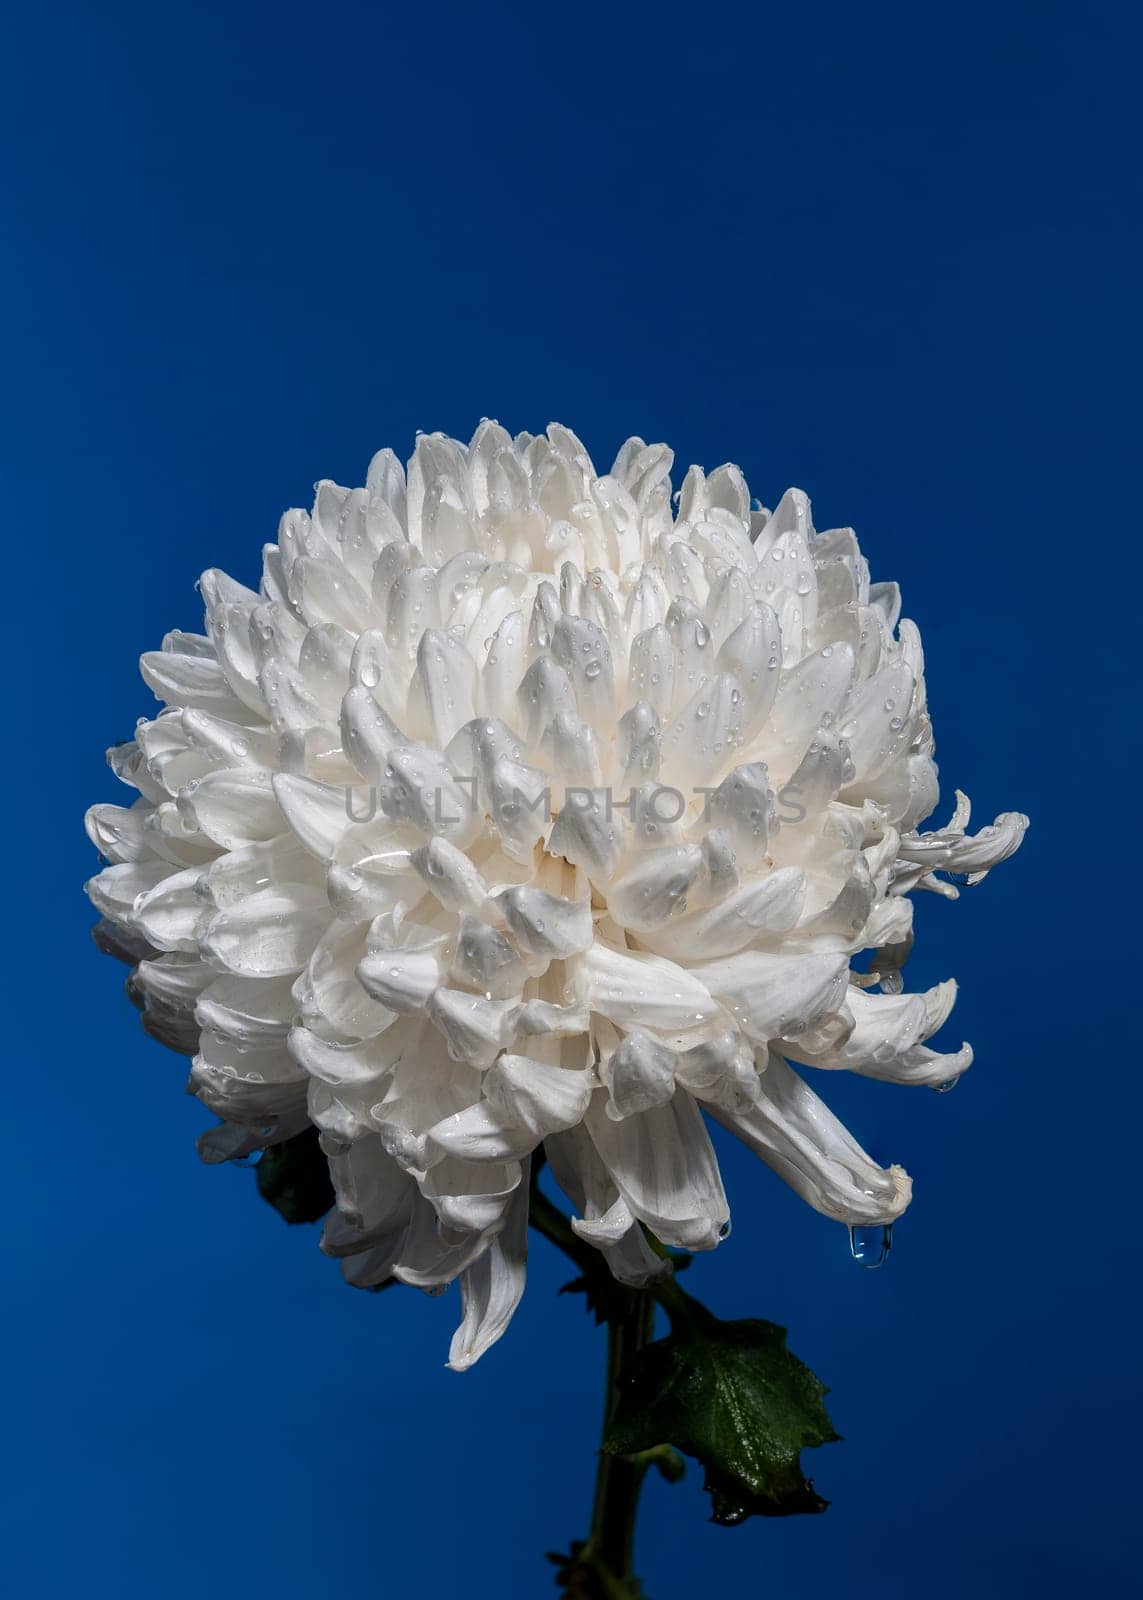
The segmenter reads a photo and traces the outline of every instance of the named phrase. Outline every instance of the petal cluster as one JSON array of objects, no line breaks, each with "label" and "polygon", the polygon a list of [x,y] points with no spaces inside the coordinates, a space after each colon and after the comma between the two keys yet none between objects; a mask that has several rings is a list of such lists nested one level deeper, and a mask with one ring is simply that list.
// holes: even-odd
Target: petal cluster
[{"label": "petal cluster", "polygon": [[245,1157],[316,1125],[338,1199],[321,1238],[352,1283],[462,1284],[463,1316],[449,1359],[465,1368],[503,1331],[523,1290],[530,1162],[540,1147],[577,1213],[574,1225],[628,1284],[664,1270],[644,1233],[688,1250],[712,1248],[729,1229],[729,1211],[703,1110],[738,1135],[820,1212],[852,1226],[893,1222],[910,1200],[907,1173],[871,1160],[792,1065],[940,1086],[970,1065],[970,1048],[942,1055],[925,1043],[950,1013],[956,985],[906,995],[899,972],[912,941],[912,889],[958,893],[948,873],[975,882],[1018,847],[1027,819],[1011,812],[972,837],[963,795],[947,828],[918,831],[939,798],[919,636],[891,582],[873,584],[852,530],[813,531],[807,496],[790,489],[772,512],[757,506],[738,468],[692,469],[672,496],[670,450],[632,438],[601,477],[577,437],[557,424],[535,438],[483,422],[468,446],[439,434],[420,436],[407,471],[388,449],[374,457],[363,489],[319,482],[312,511],[287,511],[255,592],[215,570],[203,574],[204,634],[170,633],[140,664],[163,709],[109,756],[135,803],[92,807],[87,831],[108,864],[88,885],[104,947],[128,961],[146,1029],[192,1059],[191,1088],[222,1120],[199,1143],[209,1162]]}]

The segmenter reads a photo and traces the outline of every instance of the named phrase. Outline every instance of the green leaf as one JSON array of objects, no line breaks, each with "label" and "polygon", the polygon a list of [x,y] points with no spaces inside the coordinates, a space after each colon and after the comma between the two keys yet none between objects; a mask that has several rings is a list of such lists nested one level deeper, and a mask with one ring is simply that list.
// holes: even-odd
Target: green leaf
[{"label": "green leaf", "polygon": [[786,1330],[763,1319],[723,1321],[679,1290],[672,1313],[673,1333],[638,1352],[620,1375],[618,1405],[603,1447],[610,1454],[632,1455],[670,1444],[702,1463],[715,1522],[730,1526],[752,1515],[774,1516],[822,1512],[828,1504],[802,1474],[799,1451],[838,1439],[822,1402],[827,1391],[814,1374],[786,1348]]},{"label": "green leaf", "polygon": [[301,1134],[266,1149],[255,1168],[258,1189],[263,1198],[274,1207],[287,1223],[295,1224],[319,1221],[331,1209],[335,1198],[329,1176],[327,1160],[319,1145],[317,1129],[309,1128]]}]

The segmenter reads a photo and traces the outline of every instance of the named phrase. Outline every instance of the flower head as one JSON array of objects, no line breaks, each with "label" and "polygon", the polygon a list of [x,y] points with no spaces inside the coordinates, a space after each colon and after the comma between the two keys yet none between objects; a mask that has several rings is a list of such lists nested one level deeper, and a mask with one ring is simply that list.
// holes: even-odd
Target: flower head
[{"label": "flower head", "polygon": [[[466,1367],[502,1332],[523,1291],[529,1160],[540,1145],[578,1214],[574,1226],[629,1284],[663,1271],[642,1230],[687,1250],[712,1248],[728,1230],[729,1210],[701,1107],[738,1135],[818,1210],[851,1226],[892,1222],[910,1201],[902,1168],[877,1166],[789,1063],[916,1084],[941,1085],[970,1065],[969,1047],[941,1056],[924,1043],[950,1013],[956,985],[905,995],[899,971],[911,942],[913,888],[957,894],[940,872],[979,878],[1018,847],[1027,819],[1011,812],[972,837],[963,796],[947,828],[917,832],[939,798],[918,635],[892,583],[872,584],[852,530],[813,531],[806,495],[791,489],[772,512],[753,508],[739,469],[689,470],[672,511],[670,450],[632,438],[603,477],[568,429],[515,436],[485,421],[467,446],[439,434],[419,437],[407,474],[388,449],[374,457],[363,489],[319,483],[313,512],[287,511],[255,592],[212,570],[202,576],[206,634],[170,633],[141,669],[165,708],[109,757],[138,800],[90,810],[87,830],[109,865],[88,884],[105,947],[129,961],[148,1031],[192,1058],[192,1089],[223,1121],[199,1141],[205,1160],[238,1158],[317,1126],[338,1200],[321,1240],[356,1285],[397,1278],[429,1289],[460,1277],[465,1308],[450,1360]],[[856,974],[850,960],[871,948],[870,969]]]}]

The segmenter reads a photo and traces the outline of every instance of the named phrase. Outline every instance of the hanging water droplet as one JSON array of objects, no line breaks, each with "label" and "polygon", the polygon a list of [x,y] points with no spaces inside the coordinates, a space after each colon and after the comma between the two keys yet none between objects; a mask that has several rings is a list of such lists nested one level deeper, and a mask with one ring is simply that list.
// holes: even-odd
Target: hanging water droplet
[{"label": "hanging water droplet", "polygon": [[873,1270],[882,1266],[888,1257],[892,1246],[893,1224],[888,1224],[882,1227],[849,1227],[849,1237],[851,1256],[863,1268]]},{"label": "hanging water droplet", "polygon": [[[956,1087],[960,1080],[961,1075],[958,1074],[943,1082],[933,1085],[934,1091],[939,1094],[945,1094],[952,1091]],[[883,981],[882,988],[886,987]]]}]

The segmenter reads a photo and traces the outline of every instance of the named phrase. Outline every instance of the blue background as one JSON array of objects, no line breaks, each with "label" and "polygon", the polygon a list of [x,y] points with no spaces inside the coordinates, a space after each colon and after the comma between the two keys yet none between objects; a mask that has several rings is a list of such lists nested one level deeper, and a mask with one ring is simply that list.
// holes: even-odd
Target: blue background
[{"label": "blue background", "polygon": [[135,662],[170,626],[197,627],[196,574],[214,563],[249,582],[282,507],[305,503],[317,476],[358,484],[372,450],[438,427],[466,437],[483,413],[516,429],[565,420],[605,464],[629,431],[672,443],[680,463],[737,461],[767,504],[792,482],[812,493],[819,527],[850,522],[924,631],[947,810],[959,783],[985,820],[1012,806],[1034,815],[1023,853],[959,903],[923,902],[911,986],[956,974],[963,994],[946,1037],[975,1042],[978,1064],[953,1096],[830,1079],[829,1098],[876,1155],[906,1162],[918,1192],[884,1272],[857,1270],[843,1236],[736,1148],[725,1151],[736,1233],[691,1282],[723,1315],[767,1314],[827,1381],[843,1442],[813,1456],[825,1517],[713,1528],[693,1465],[683,1486],[649,1485],[637,1563],[654,1600],[696,1593],[900,1600],[1129,1591],[1139,1399],[1132,1287],[1140,1101],[1135,1019],[1135,717],[1126,706],[1139,645],[1133,441],[1139,422],[1138,12],[1110,5],[804,6],[505,5],[45,4],[9,12],[2,110],[11,165],[2,289],[13,369],[3,401],[8,755],[4,1344],[10,1471],[0,1501],[11,1592],[53,1596],[536,1596],[555,1591],[540,1555],[586,1529],[602,1344],[577,1301],[554,1297],[568,1270],[537,1243],[528,1294],[507,1338],[467,1377],[442,1369],[457,1298],[354,1294],[305,1229],[288,1230],[254,1194],[251,1172],[201,1168],[191,1144],[206,1115],[181,1094],[183,1064],[138,1033],[117,966],[94,953],[79,885],[95,866],[79,822],[89,801],[119,798],[101,753],[154,707]]}]

